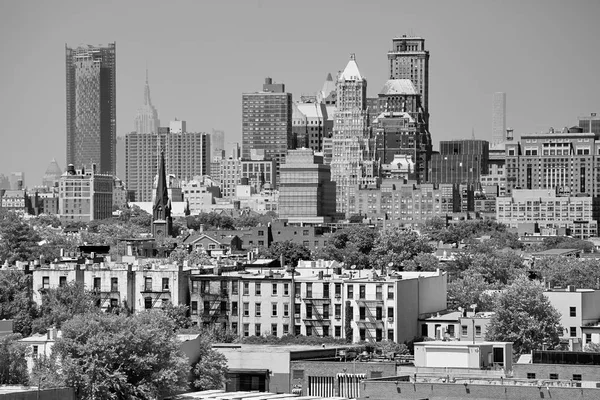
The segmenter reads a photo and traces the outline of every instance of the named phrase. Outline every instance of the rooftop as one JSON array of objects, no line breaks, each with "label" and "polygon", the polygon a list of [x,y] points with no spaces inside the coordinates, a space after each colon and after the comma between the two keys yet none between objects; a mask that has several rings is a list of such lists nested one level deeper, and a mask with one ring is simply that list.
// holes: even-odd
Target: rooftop
[{"label": "rooftop", "polygon": [[358,81],[363,80],[363,78],[360,72],[357,64],[355,59],[355,55],[351,54],[350,60],[341,75],[340,75],[339,79],[354,81]]},{"label": "rooftop", "polygon": [[411,80],[407,79],[391,79],[386,82],[378,94],[383,95],[395,95],[399,94],[412,95],[416,95],[417,92]]}]

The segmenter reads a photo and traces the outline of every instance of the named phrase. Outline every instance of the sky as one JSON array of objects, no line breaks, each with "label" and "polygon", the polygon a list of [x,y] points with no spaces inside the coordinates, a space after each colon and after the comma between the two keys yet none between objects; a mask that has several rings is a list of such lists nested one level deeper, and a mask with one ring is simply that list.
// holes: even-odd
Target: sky
[{"label": "sky", "polygon": [[24,170],[27,187],[39,184],[47,166],[54,157],[65,170],[66,127],[64,45],[117,43],[117,136],[131,132],[136,111],[143,103],[145,71],[148,66],[151,94],[163,127],[173,118],[187,120],[188,131],[226,130],[226,143],[241,142],[241,93],[259,91],[266,76],[284,84],[294,97],[319,91],[329,71],[334,75],[345,67],[351,53],[355,53],[360,72],[367,78],[369,96],[376,96],[388,77],[387,53],[391,48],[392,38],[405,34],[423,37],[430,54],[430,131],[436,148],[440,140],[468,138],[491,139],[493,92],[507,92],[507,125],[513,128],[516,135],[576,125],[578,116],[600,111],[599,47],[600,29],[600,0],[559,1],[549,0],[492,1],[484,0],[428,1],[283,0],[121,1],[46,1],[0,1],[0,174]]}]

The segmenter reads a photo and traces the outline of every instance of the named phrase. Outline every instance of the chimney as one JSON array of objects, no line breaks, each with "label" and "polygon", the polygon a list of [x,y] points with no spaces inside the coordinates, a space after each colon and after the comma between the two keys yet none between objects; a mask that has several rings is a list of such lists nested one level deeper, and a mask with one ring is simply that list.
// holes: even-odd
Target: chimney
[{"label": "chimney", "polygon": [[567,287],[567,291],[570,292],[575,292],[576,290],[575,291],[575,286],[573,285],[568,285]]}]

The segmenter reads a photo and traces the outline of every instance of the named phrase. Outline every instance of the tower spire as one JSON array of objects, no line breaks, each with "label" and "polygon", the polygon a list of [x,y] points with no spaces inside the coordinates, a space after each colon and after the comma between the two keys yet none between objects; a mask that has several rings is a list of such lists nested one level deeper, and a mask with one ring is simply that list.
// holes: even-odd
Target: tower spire
[{"label": "tower spire", "polygon": [[156,195],[153,207],[153,215],[152,232],[154,237],[161,237],[171,236],[172,232],[171,203],[168,196],[168,189],[167,185],[165,161],[164,151],[161,149],[160,156],[156,189]]},{"label": "tower spire", "polygon": [[148,69],[146,66],[146,78],[144,92],[144,105],[151,105],[150,90],[149,86],[148,73]]}]

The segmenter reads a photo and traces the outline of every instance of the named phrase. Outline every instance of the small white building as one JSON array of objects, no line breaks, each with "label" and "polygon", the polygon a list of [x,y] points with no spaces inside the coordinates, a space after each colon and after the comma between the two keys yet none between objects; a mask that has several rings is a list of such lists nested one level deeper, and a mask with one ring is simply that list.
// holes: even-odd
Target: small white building
[{"label": "small white building", "polygon": [[31,373],[34,366],[35,360],[39,357],[48,357],[51,355],[52,347],[54,346],[56,339],[62,336],[62,332],[57,330],[56,328],[49,328],[46,334],[36,334],[19,340],[19,342],[26,344],[28,346],[28,350],[26,354],[26,359],[29,373]]},{"label": "small white building", "polygon": [[511,342],[477,342],[477,343],[462,341],[428,341],[414,344],[414,363],[415,367],[435,368],[455,368],[478,369],[503,369],[506,371],[512,370],[512,360],[513,354]]}]

